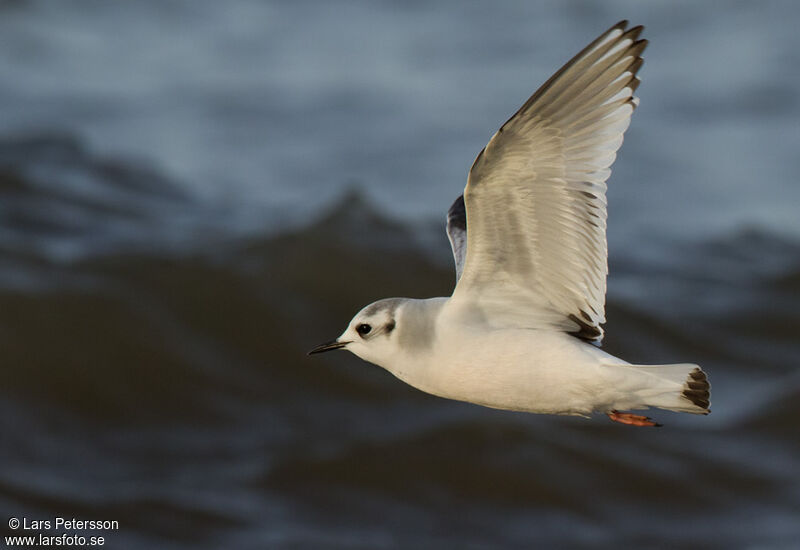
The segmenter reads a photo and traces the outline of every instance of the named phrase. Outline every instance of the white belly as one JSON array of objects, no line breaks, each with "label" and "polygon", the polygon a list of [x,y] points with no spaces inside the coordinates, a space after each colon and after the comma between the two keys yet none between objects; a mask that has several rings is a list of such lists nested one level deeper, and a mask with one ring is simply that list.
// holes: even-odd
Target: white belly
[{"label": "white belly", "polygon": [[613,401],[614,388],[610,384],[609,368],[602,362],[625,363],[565,333],[548,330],[508,329],[493,331],[478,330],[466,331],[461,326],[458,332],[437,334],[437,347],[432,361],[402,369],[394,373],[408,383],[426,392],[443,397],[480,404],[488,407],[539,413],[584,415]]}]

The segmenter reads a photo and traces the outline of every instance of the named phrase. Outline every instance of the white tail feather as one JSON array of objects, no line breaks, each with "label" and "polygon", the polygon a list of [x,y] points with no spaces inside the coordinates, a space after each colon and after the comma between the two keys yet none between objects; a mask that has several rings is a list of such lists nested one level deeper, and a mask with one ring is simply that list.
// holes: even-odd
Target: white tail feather
[{"label": "white tail feather", "polygon": [[708,414],[710,410],[710,387],[705,374],[697,364],[668,364],[666,365],[624,365],[628,369],[634,369],[642,375],[636,383],[640,386],[633,393],[640,403],[635,404],[631,403],[627,406],[620,404],[619,410],[633,409],[645,407],[654,407],[679,412],[684,412],[696,414]]}]

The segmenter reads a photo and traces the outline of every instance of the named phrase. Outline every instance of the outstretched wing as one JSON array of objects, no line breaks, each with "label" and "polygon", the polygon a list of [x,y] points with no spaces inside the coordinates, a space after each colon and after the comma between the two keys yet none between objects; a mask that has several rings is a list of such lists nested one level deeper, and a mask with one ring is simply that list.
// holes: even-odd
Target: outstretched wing
[{"label": "outstretched wing", "polygon": [[490,323],[501,326],[551,327],[575,333],[586,339],[601,340],[607,275],[606,214],[606,181],[637,102],[633,94],[640,81],[635,76],[642,63],[640,55],[648,42],[638,39],[643,27],[626,30],[625,20],[602,34],[555,74],[496,133],[472,165],[464,195],[469,230],[463,270],[453,295],[452,303],[466,308]]}]

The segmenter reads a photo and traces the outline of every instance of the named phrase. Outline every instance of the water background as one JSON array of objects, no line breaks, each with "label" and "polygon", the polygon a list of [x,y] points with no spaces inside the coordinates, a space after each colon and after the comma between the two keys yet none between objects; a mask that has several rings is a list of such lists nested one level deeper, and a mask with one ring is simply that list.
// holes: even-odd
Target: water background
[{"label": "water background", "polygon": [[[34,1],[0,1],[0,513],[6,518],[46,519],[57,515],[119,520],[120,530],[105,533],[110,548],[516,548],[547,547],[794,548],[800,540],[800,445],[798,438],[800,287],[800,123],[800,8],[793,2],[403,2]],[[638,94],[642,99],[608,184],[610,269],[605,349],[634,362],[698,361],[711,376],[713,412],[708,418],[658,412],[661,430],[632,430],[606,421],[543,417],[492,410],[428,397],[346,354],[306,358],[305,350],[336,335],[359,307],[380,297],[448,295],[454,280],[442,215],[463,187],[471,161],[499,125],[552,73],[595,36],[623,17],[646,26],[647,49]]]}]

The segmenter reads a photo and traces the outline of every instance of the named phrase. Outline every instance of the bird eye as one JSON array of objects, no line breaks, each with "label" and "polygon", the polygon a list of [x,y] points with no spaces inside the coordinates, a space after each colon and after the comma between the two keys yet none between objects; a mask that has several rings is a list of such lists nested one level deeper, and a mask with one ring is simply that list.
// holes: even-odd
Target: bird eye
[{"label": "bird eye", "polygon": [[359,324],[356,329],[357,333],[363,336],[369,333],[370,332],[372,327],[368,324]]}]

